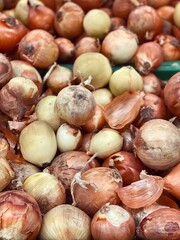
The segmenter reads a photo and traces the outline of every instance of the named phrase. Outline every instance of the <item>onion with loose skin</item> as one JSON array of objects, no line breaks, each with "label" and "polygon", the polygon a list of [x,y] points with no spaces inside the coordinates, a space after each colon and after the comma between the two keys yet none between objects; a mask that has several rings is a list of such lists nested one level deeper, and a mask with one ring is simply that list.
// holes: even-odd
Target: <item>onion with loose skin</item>
[{"label": "onion with loose skin", "polygon": [[0,192],[9,184],[14,177],[15,175],[15,173],[13,169],[9,163],[6,159],[7,158],[0,157],[0,174],[1,172],[0,177]]},{"label": "onion with loose skin", "polygon": [[164,89],[164,100],[166,105],[170,111],[173,115],[178,117],[179,119],[180,117],[180,72],[178,72],[174,74],[167,82]]},{"label": "onion with loose skin", "polygon": [[44,215],[40,232],[37,238],[41,240],[54,239],[52,240],[66,239],[71,240],[69,239],[83,240],[81,239],[91,240],[91,232],[90,228],[91,220],[89,216],[84,212],[78,208],[68,204],[63,204],[53,208]]},{"label": "onion with loose skin", "polygon": [[167,170],[179,163],[180,159],[180,133],[177,127],[167,120],[161,119],[153,119],[143,124],[140,129],[136,133],[134,140],[134,149],[137,155],[146,166],[155,170]]},{"label": "onion with loose skin", "polygon": [[53,159],[56,153],[57,149],[57,143],[55,134],[53,130],[46,122],[38,120],[36,120],[25,127],[21,132],[19,138],[19,143],[21,152],[25,160],[36,165],[41,167],[45,166],[50,163]]},{"label": "onion with loose skin", "polygon": [[82,86],[78,85],[72,85],[64,88],[58,93],[55,105],[60,118],[62,119],[69,124],[71,124],[77,126],[82,125],[90,119],[92,118],[95,112],[96,103],[92,94],[91,91]]},{"label": "onion with loose skin", "polygon": [[91,77],[91,81],[90,83],[94,88],[94,90],[104,87],[108,84],[110,78],[112,73],[112,68],[108,59],[103,54],[94,52],[92,53],[86,53],[82,54],[78,57],[76,59],[73,65],[73,73],[74,77],[81,78],[79,79],[85,80]]},{"label": "onion with loose skin", "polygon": [[128,211],[117,205],[113,205],[105,204],[101,209],[96,212],[92,219],[91,226],[91,232],[94,240],[112,240],[117,239],[130,240],[134,238],[135,230],[135,224],[133,219],[131,215]]},{"label": "onion with loose skin", "polygon": [[95,167],[97,168],[92,168],[83,172],[80,174],[77,173],[74,177],[74,179],[71,184],[71,191],[73,199],[73,204],[85,212],[90,216],[92,217],[104,204],[108,203],[116,205],[120,204],[120,200],[117,193],[118,191],[122,186],[122,179],[119,173],[116,169],[111,169],[107,167]]},{"label": "onion with loose skin", "polygon": [[13,72],[12,65],[8,58],[7,58],[5,54],[0,53],[0,88],[2,88],[12,77],[13,79]]},{"label": "onion with loose skin", "polygon": [[110,61],[111,62],[115,64],[124,64],[130,62],[138,48],[138,39],[135,33],[134,33],[130,30],[122,26],[121,27],[114,31],[109,32],[105,37],[102,42],[102,46],[101,51]]},{"label": "onion with loose skin", "polygon": [[118,70],[114,71],[114,72],[111,77],[109,83],[109,87],[114,96],[118,96],[127,91],[131,92],[136,91],[142,91],[143,89],[143,81],[141,75],[131,66],[123,66]]},{"label": "onion with loose skin", "polygon": [[0,194],[0,238],[3,239],[18,239],[16,240],[25,239],[30,239],[35,240],[38,235],[39,234],[42,222],[42,216],[38,205],[34,198],[30,195],[29,194],[22,191],[14,190],[10,190],[12,191],[5,191],[1,193]]}]

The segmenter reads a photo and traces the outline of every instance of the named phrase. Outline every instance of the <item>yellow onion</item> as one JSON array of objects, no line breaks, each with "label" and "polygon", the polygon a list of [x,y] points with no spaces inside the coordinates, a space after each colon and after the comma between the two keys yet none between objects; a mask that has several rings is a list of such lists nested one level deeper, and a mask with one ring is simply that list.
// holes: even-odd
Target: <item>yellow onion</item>
[{"label": "yellow onion", "polygon": [[111,102],[114,97],[112,93],[109,88],[102,87],[102,88],[94,90],[93,92],[92,90],[92,93],[94,97],[97,104],[98,105],[102,107],[103,107],[107,104]]},{"label": "yellow onion", "polygon": [[19,139],[19,143],[21,152],[25,160],[36,165],[37,166],[45,166],[51,162],[55,155],[57,150],[57,145],[56,138],[55,134],[53,130],[46,122],[38,120],[36,120],[28,125],[21,131]]},{"label": "yellow onion", "polygon": [[44,215],[40,233],[39,234],[38,239],[41,240],[54,239],[52,240],[66,239],[71,240],[73,239],[80,240],[84,239],[89,240],[91,239],[91,235],[90,226],[91,221],[88,215],[80,209],[68,204],[64,204],[55,207],[49,211]]},{"label": "yellow onion", "polygon": [[84,53],[77,57],[73,65],[73,73],[74,77],[77,77],[83,80],[85,80],[89,78],[90,77],[92,78],[90,84],[96,89],[104,87],[108,83],[112,73],[112,68],[109,61],[103,54],[99,53],[91,52],[93,53]]},{"label": "yellow onion", "polygon": [[175,7],[173,15],[173,19],[175,24],[179,29],[180,27],[180,16],[179,18],[180,12],[180,3],[177,3],[177,5]]},{"label": "yellow onion", "polygon": [[92,219],[91,225],[91,229],[92,235],[94,240],[112,240],[116,239],[131,240],[134,238],[135,230],[135,224],[133,218],[129,212],[121,207],[122,206],[106,204],[103,207],[96,212]]},{"label": "yellow onion", "polygon": [[144,174],[144,172],[141,172],[141,180],[134,182],[129,185],[119,189],[118,192],[119,197],[123,203],[124,204],[130,208],[134,208],[133,209],[149,206],[155,202],[161,195],[163,191],[164,183],[163,177]]},{"label": "yellow onion", "polygon": [[30,239],[35,240],[39,232],[41,227],[42,219],[41,213],[38,205],[34,198],[30,195],[24,192],[25,191],[14,190],[10,190],[12,191],[7,191],[0,193],[0,238],[3,239],[17,239],[15,240]]},{"label": "yellow onion", "polygon": [[7,140],[4,138],[0,138],[0,157],[5,158],[6,158],[6,156],[8,152],[9,148],[9,144]]},{"label": "yellow onion", "polygon": [[14,177],[15,175],[15,173],[13,169],[9,163],[5,158],[1,157],[0,158],[0,174],[1,172],[0,177],[0,192],[9,184]]},{"label": "yellow onion", "polygon": [[124,66],[114,72],[111,77],[109,83],[109,87],[114,96],[118,96],[127,91],[131,92],[134,91],[142,91],[143,89],[143,81],[141,75],[131,66]]},{"label": "yellow onion", "polygon": [[179,163],[180,159],[180,133],[177,127],[167,120],[161,119],[152,119],[142,125],[140,129],[139,128],[134,139],[134,148],[137,155],[141,160],[144,164],[150,168],[157,170],[165,170],[169,169]]}]

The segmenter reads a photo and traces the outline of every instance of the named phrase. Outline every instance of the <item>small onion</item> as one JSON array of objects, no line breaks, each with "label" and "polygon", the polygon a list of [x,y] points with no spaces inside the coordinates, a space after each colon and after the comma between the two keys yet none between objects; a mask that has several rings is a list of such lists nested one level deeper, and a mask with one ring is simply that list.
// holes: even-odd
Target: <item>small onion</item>
[{"label": "small onion", "polygon": [[180,16],[179,18],[180,12],[180,3],[176,3],[178,4],[175,6],[173,17],[174,22],[177,27],[180,28]]},{"label": "small onion", "polygon": [[1,171],[0,178],[0,192],[9,184],[14,177],[15,175],[15,173],[13,169],[6,159],[2,157],[0,157],[0,173]]},{"label": "small onion", "polygon": [[102,42],[102,46],[101,51],[110,61],[111,62],[115,64],[122,64],[130,62],[134,55],[137,50],[138,46],[138,40],[136,34],[122,26],[116,30],[109,32],[103,40]]},{"label": "small onion", "polygon": [[74,44],[70,39],[62,37],[58,37],[54,39],[56,40],[55,41],[58,47],[59,51],[59,56],[58,58],[59,62],[66,63],[66,62],[70,62],[74,59],[75,51],[75,46]]},{"label": "small onion", "polygon": [[[85,32],[88,36],[100,39],[103,39],[105,36],[109,31],[111,26],[111,22],[110,18],[107,13],[100,9],[92,9],[85,14],[83,21],[83,27]],[[98,18],[98,22],[97,20]]]},{"label": "small onion", "polygon": [[104,1],[102,0],[85,0],[87,1],[81,0],[72,0],[72,2],[74,2],[83,8],[84,11],[86,12],[92,9],[96,8],[100,8],[103,4]]},{"label": "small onion", "polygon": [[83,172],[80,176],[80,179],[75,178],[75,180],[71,186],[71,191],[73,195],[74,202],[72,203],[74,204],[79,208],[85,212],[90,216],[92,217],[104,204],[108,203],[116,205],[120,204],[120,200],[117,193],[118,191],[122,186],[122,180],[120,175],[118,171],[114,169],[111,169],[107,167],[95,167],[97,168],[92,168]]},{"label": "small onion", "polygon": [[0,88],[2,88],[13,76],[13,72],[11,62],[9,60],[4,54],[0,53]]},{"label": "small onion", "polygon": [[90,83],[95,89],[101,88],[108,84],[110,77],[112,73],[112,68],[108,59],[103,54],[94,52],[92,53],[86,53],[82,54],[78,57],[76,59],[73,65],[73,73],[75,77],[79,77],[81,79],[85,80],[91,77],[92,79]]},{"label": "small onion", "polygon": [[153,73],[149,73],[148,75],[144,76],[142,76],[143,82],[143,89],[145,93],[150,93],[154,94],[158,96],[160,95],[162,89],[161,86],[161,80]]},{"label": "small onion", "polygon": [[157,8],[167,5],[171,4],[169,3],[172,2],[172,0],[163,0],[159,1],[155,0],[147,0],[147,4],[153,7],[153,8]]},{"label": "small onion", "polygon": [[92,93],[95,99],[97,105],[101,106],[103,108],[104,106],[112,101],[114,97],[112,93],[109,88],[102,87],[102,88],[94,90],[93,92],[92,90]]},{"label": "small onion", "polygon": [[110,78],[109,83],[109,87],[114,96],[118,96],[127,91],[131,92],[136,91],[141,91],[143,88],[143,81],[141,76],[140,75],[133,67],[129,66],[123,66],[118,70],[114,71],[114,72]]},{"label": "small onion", "polygon": [[77,126],[82,125],[91,118],[92,118],[95,112],[95,108],[96,104],[94,98],[92,94],[89,90],[82,86],[78,85],[71,85],[73,86],[68,86],[64,88],[58,93],[55,105],[60,118],[67,122],[69,124],[71,124]]},{"label": "small onion", "polygon": [[10,190],[12,191],[5,191],[1,193],[0,194],[0,238],[3,239],[36,239],[39,233],[41,227],[42,219],[41,213],[38,205],[34,198],[30,195],[22,191],[14,190]]},{"label": "small onion", "polygon": [[34,164],[37,166],[44,166],[50,163],[54,157],[56,153],[57,149],[57,145],[56,138],[55,134],[53,130],[46,122],[38,120],[36,120],[28,125],[21,131],[19,139],[20,149],[23,156],[25,160]]},{"label": "small onion", "polygon": [[0,138],[0,157],[5,158],[6,158],[7,154],[9,150],[9,144],[7,140],[5,138],[1,137]]},{"label": "small onion", "polygon": [[42,240],[52,239],[55,240],[66,239],[71,240],[69,239],[83,240],[81,239],[87,240],[91,240],[91,235],[90,226],[91,220],[88,215],[84,212],[80,210],[80,209],[68,204],[63,204],[53,208],[44,215],[40,232],[37,239]]},{"label": "small onion", "polygon": [[105,204],[101,209],[96,212],[92,219],[91,226],[91,232],[94,240],[112,240],[117,239],[130,240],[134,238],[135,230],[135,224],[133,219],[129,212],[121,207],[122,206],[115,205],[111,205]]},{"label": "small onion", "polygon": [[65,203],[66,198],[65,189],[63,185],[58,181],[56,177],[48,173],[42,172],[38,173],[35,173],[28,177],[27,177],[23,183],[23,190],[31,195],[37,202],[43,215],[53,208],[64,203]]},{"label": "small onion", "polygon": [[150,168],[157,170],[165,170],[169,169],[179,163],[180,159],[180,133],[177,127],[167,120],[159,119],[153,119],[143,124],[140,129],[136,133],[134,140],[134,145],[135,151],[138,156],[144,164]]}]

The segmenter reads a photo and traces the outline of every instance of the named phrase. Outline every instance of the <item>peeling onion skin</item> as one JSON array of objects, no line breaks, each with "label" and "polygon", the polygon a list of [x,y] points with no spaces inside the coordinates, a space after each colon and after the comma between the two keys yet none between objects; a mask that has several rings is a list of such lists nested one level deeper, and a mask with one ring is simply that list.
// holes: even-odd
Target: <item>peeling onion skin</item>
[{"label": "peeling onion skin", "polygon": [[167,170],[174,166],[180,162],[180,133],[177,127],[167,120],[159,119],[153,119],[143,124],[140,129],[136,133],[133,143],[135,152],[144,164],[150,168],[156,170]]},{"label": "peeling onion skin", "polygon": [[0,238],[3,239],[14,239],[19,240],[23,239],[30,240],[35,240],[40,230],[42,219],[41,213],[38,205],[34,198],[30,195],[22,191],[14,190],[10,191],[7,191],[0,193]]},{"label": "peeling onion skin", "polygon": [[[107,167],[95,167],[97,168],[92,168],[82,173],[82,175],[81,179],[89,182],[87,183],[90,183],[86,185],[87,189],[83,188],[83,187],[76,183],[75,183],[73,191],[75,200],[74,204],[79,208],[85,212],[91,217],[105,204],[109,202],[111,204],[117,205],[121,202],[117,194],[118,189],[122,187],[122,179],[118,171],[114,169],[111,169]],[[90,184],[95,184],[95,185],[97,189],[95,189],[93,185],[92,187]]]},{"label": "peeling onion skin", "polygon": [[13,71],[11,63],[9,60],[4,54],[0,53],[0,88],[2,88],[13,76]]},{"label": "peeling onion skin", "polygon": [[129,212],[124,209],[120,206],[116,205],[111,205],[105,204],[100,210],[96,212],[92,219],[91,225],[91,229],[92,235],[94,240],[112,240],[117,239],[130,240],[134,238],[135,230],[135,223],[132,216],[131,216]]},{"label": "peeling onion skin", "polygon": [[175,240],[179,240],[180,238],[180,211],[176,209],[170,208],[164,208],[157,210],[145,217],[141,222],[136,231],[137,235],[140,239],[147,240],[169,240],[167,239]]}]

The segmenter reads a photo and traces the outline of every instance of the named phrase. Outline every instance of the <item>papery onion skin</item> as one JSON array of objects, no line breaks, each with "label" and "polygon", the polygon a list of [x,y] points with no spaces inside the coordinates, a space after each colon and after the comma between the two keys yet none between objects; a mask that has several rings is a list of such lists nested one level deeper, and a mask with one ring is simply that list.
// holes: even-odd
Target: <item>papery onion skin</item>
[{"label": "papery onion skin", "polygon": [[0,157],[0,173],[1,171],[0,180],[0,192],[9,184],[14,177],[15,175],[15,173],[12,167],[6,159],[7,158]]},{"label": "papery onion skin", "polygon": [[124,209],[120,206],[116,205],[110,205],[106,204],[106,205],[102,207],[99,211],[96,212],[92,219],[91,226],[91,232],[94,240],[111,240],[118,239],[129,240],[134,238],[135,230],[135,224],[133,219],[129,212]]},{"label": "papery onion skin", "polygon": [[38,236],[40,240],[54,239],[52,240],[66,239],[71,240],[69,239],[83,240],[81,239],[91,240],[91,236],[90,227],[91,220],[88,215],[84,212],[80,210],[80,209],[68,204],[62,204],[52,209],[44,215],[42,224],[40,232]]},{"label": "papery onion skin", "polygon": [[[117,205],[121,202],[117,194],[118,189],[122,187],[122,180],[120,175],[118,171],[114,169],[112,169],[105,167],[95,167],[97,168],[92,168],[86,171],[81,174],[81,180],[86,182],[87,180],[87,185],[86,183],[85,187],[81,186],[77,183],[75,183],[73,190],[74,200],[76,201],[72,204],[74,204],[79,208],[85,212],[90,216],[92,217],[103,205],[109,202],[111,204]],[[95,185],[93,186],[89,185],[91,184]]]},{"label": "papery onion skin", "polygon": [[179,131],[176,126],[173,125],[170,121],[161,119],[153,119],[143,124],[139,130],[138,130],[134,139],[134,148],[136,153],[143,163],[150,168],[157,170],[165,170],[169,169],[179,163],[180,159],[180,135]]},{"label": "papery onion skin", "polygon": [[0,213],[1,211],[0,217],[1,221],[0,222],[0,238],[5,239],[20,239],[35,240],[40,230],[42,219],[41,213],[38,205],[34,198],[30,195],[22,191],[14,190],[10,191],[7,191],[0,193]]},{"label": "papery onion skin", "polygon": [[78,126],[82,125],[92,118],[95,112],[96,103],[91,91],[82,86],[78,85],[72,85],[64,88],[58,93],[55,105],[56,108],[60,118],[64,120],[66,122],[71,125]]},{"label": "papery onion skin", "polygon": [[13,76],[13,72],[11,62],[9,60],[4,54],[0,53],[0,88],[2,88]]},{"label": "papery onion skin", "polygon": [[178,72],[172,76],[167,82],[164,89],[164,98],[165,104],[166,104],[168,108],[174,116],[177,116],[180,120],[180,72]]},{"label": "papery onion skin", "polygon": [[169,239],[176,240],[180,239],[180,211],[176,209],[170,208],[164,208],[157,210],[145,217],[141,222],[139,226],[136,231],[137,235],[140,239],[147,240],[156,240],[160,239],[167,240]]}]

